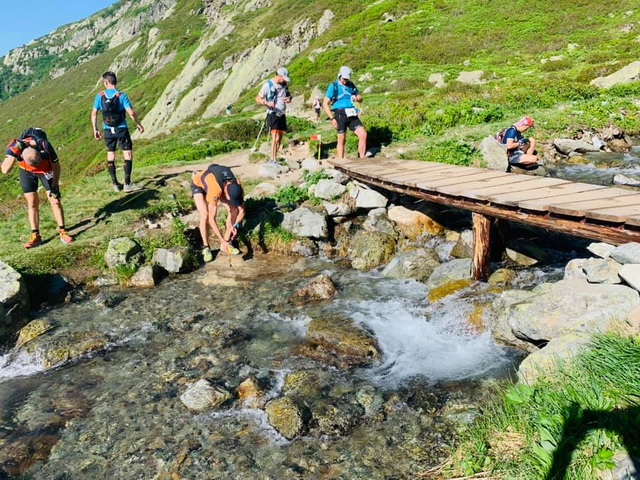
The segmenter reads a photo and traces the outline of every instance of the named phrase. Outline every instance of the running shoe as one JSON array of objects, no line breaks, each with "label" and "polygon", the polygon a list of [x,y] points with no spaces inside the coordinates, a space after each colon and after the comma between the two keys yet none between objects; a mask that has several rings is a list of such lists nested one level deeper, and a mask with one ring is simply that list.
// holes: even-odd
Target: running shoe
[{"label": "running shoe", "polygon": [[139,185],[132,182],[133,183],[126,184],[124,185],[123,190],[125,192],[132,192],[141,190],[143,187]]},{"label": "running shoe", "polygon": [[73,238],[64,230],[60,230],[59,233],[60,237],[60,241],[64,244],[68,244],[72,242],[73,242]]},{"label": "running shoe", "polygon": [[42,244],[42,239],[39,233],[31,233],[31,234],[28,241],[23,245],[25,249],[28,249],[36,247]]},{"label": "running shoe", "polygon": [[113,190],[118,193],[123,190],[123,184],[119,183],[113,183],[112,186]]},{"label": "running shoe", "polygon": [[213,260],[213,256],[209,246],[202,249],[202,254],[204,262],[210,262]]}]

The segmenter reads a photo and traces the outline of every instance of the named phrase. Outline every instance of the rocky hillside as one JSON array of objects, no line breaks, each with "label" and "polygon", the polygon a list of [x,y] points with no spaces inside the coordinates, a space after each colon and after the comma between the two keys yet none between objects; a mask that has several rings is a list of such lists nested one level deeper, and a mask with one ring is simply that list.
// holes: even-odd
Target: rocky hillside
[{"label": "rocky hillside", "polygon": [[[82,21],[58,28],[50,34],[6,54],[0,74],[0,90],[6,100],[0,102],[0,138],[10,138],[30,123],[47,129],[72,167],[64,176],[68,181],[101,170],[104,154],[102,145],[92,141],[87,118],[101,73],[109,68],[118,72],[121,87],[128,92],[147,129],[136,145],[138,160],[149,163],[170,162],[177,158],[198,160],[196,153],[184,154],[195,142],[209,139],[214,127],[229,120],[220,115],[227,103],[235,105],[232,121],[251,118],[261,111],[253,100],[258,87],[279,65],[287,65],[292,77],[292,115],[306,116],[311,111],[307,101],[324,90],[342,63],[354,67],[357,86],[365,93],[364,113],[371,142],[419,141],[418,158],[445,157],[454,162],[473,154],[473,143],[522,114],[536,115],[540,138],[585,127],[601,127],[612,123],[629,133],[640,131],[640,82],[604,90],[591,83],[638,60],[640,13],[634,0],[623,0],[611,5],[593,0],[543,0],[517,21],[490,5],[473,1],[351,0],[347,6],[324,0],[122,0]],[[226,139],[246,142],[252,129],[231,127]],[[0,192],[5,199],[19,193],[14,181]],[[218,150],[204,147],[202,157]]]}]

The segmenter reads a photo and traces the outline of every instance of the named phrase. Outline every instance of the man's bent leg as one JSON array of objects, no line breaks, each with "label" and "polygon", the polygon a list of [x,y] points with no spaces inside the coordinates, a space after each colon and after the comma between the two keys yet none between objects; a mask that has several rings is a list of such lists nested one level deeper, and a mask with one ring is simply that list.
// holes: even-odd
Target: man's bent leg
[{"label": "man's bent leg", "polygon": [[344,154],[346,138],[346,133],[338,133],[337,136],[337,157],[340,159],[345,159]]},{"label": "man's bent leg", "polygon": [[359,158],[365,158],[366,151],[366,147],[367,133],[364,127],[360,127],[356,128],[355,133],[358,138],[358,148]]}]

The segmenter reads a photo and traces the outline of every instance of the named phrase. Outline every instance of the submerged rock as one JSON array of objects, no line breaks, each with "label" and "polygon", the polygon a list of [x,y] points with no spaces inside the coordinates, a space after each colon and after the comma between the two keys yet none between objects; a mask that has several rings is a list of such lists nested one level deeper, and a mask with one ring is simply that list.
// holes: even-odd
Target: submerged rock
[{"label": "submerged rock", "polygon": [[301,305],[310,302],[325,300],[332,298],[337,292],[336,288],[329,275],[325,274],[320,274],[294,292],[290,298],[290,302],[296,305]]},{"label": "submerged rock", "polygon": [[288,439],[291,439],[301,432],[304,426],[303,416],[300,409],[290,397],[282,397],[268,402],[265,409],[269,423],[283,436]]},{"label": "submerged rock", "polygon": [[250,408],[258,408],[261,404],[265,392],[261,387],[259,381],[254,377],[252,376],[247,378],[236,387],[235,392],[239,401],[244,405]]},{"label": "submerged rock", "polygon": [[47,369],[64,362],[75,359],[89,353],[106,349],[110,344],[111,339],[108,335],[101,332],[91,331],[85,331],[83,332],[68,332],[62,335],[56,337],[44,336],[40,336],[30,342],[25,346],[27,351],[35,354],[41,359],[42,365]]},{"label": "submerged rock", "polygon": [[311,423],[310,432],[317,435],[343,435],[349,432],[358,422],[363,413],[363,408],[348,402],[344,399],[336,401],[332,399],[324,399],[310,404],[311,415],[312,419]]},{"label": "submerged rock", "polygon": [[298,348],[296,352],[328,364],[337,366],[343,369],[370,364],[379,357],[379,348],[374,337],[354,324],[352,319],[338,315],[334,315],[312,320],[308,324],[305,342]]},{"label": "submerged rock", "polygon": [[37,319],[32,321],[20,330],[16,346],[18,348],[46,332],[52,330],[55,326],[55,322],[47,318],[42,319]]},{"label": "submerged rock", "polygon": [[202,411],[214,409],[233,397],[228,391],[221,387],[213,384],[208,379],[200,379],[189,387],[180,397],[181,402],[189,409],[195,411]]}]

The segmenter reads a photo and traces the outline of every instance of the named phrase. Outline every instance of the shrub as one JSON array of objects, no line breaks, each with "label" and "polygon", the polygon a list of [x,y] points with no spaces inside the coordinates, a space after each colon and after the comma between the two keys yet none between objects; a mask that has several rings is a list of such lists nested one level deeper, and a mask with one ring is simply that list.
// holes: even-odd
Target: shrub
[{"label": "shrub", "polygon": [[420,149],[417,155],[420,160],[434,162],[445,163],[455,165],[467,166],[471,164],[475,156],[478,152],[473,146],[461,140],[453,139],[448,139],[432,144],[428,144]]}]

